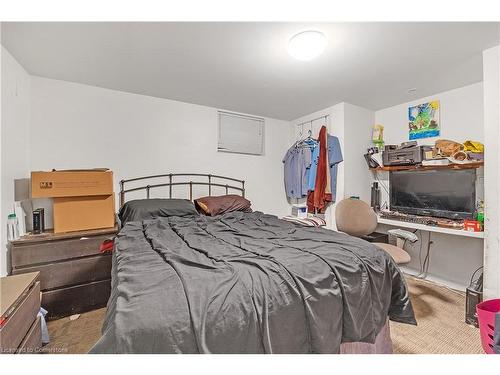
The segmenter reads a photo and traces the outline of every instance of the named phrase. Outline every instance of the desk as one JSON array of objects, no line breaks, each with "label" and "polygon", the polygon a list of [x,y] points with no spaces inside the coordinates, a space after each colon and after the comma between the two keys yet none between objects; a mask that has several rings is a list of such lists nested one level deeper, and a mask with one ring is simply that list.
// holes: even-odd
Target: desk
[{"label": "desk", "polygon": [[430,232],[434,232],[453,235],[482,239],[484,238],[484,232],[472,232],[464,230],[447,228],[440,227],[427,225],[416,223],[401,221],[393,219],[389,219],[378,217],[378,224],[382,224],[404,228],[416,229]]}]

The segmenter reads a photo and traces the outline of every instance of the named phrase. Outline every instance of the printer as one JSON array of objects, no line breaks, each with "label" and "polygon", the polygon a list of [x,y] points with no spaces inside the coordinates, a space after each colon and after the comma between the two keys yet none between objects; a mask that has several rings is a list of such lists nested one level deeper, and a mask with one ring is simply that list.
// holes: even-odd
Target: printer
[{"label": "printer", "polygon": [[386,145],[382,154],[382,158],[384,166],[409,165],[414,165],[421,164],[423,160],[425,160],[431,157],[432,150],[432,146],[418,146],[416,141],[411,141],[409,142],[405,142],[400,145]]}]

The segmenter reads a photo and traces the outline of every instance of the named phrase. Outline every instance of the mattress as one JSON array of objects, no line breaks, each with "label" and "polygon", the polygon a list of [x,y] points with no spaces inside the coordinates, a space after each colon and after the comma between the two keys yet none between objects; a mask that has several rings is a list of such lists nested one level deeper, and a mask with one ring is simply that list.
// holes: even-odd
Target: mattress
[{"label": "mattress", "polygon": [[166,217],[127,223],[117,236],[113,253],[112,290],[101,338],[92,349],[91,353],[339,353],[342,343],[360,342],[373,344],[389,318],[397,322],[416,324],[405,281],[397,266],[387,253],[366,241],[327,229],[301,226],[261,212],[233,212],[217,216]]}]

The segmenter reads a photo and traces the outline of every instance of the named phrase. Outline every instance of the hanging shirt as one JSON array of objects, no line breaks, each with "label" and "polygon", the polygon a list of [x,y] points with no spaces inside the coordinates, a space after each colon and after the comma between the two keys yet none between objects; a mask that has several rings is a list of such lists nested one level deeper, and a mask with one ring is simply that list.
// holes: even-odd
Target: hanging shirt
[{"label": "hanging shirt", "polygon": [[327,187],[331,183],[327,183],[328,171],[329,171],[327,145],[327,136],[326,127],[322,126],[319,136],[320,150],[320,154],[317,169],[315,188],[314,191],[309,192],[307,202],[309,212],[323,212],[328,202],[331,201],[331,193],[326,191]]},{"label": "hanging shirt", "polygon": [[328,160],[330,171],[331,186],[332,202],[336,202],[336,192],[337,180],[338,164],[343,161],[342,153],[341,150],[340,143],[337,137],[328,134],[327,140],[328,154]]},{"label": "hanging shirt", "polygon": [[332,193],[331,182],[331,178],[330,167],[328,147],[328,135],[325,131],[325,136],[324,134],[325,139],[326,157],[325,161],[326,175],[326,180],[325,193],[330,195],[330,197]]},{"label": "hanging shirt", "polygon": [[310,146],[311,150],[311,163],[310,168],[309,168],[307,177],[308,183],[308,190],[310,191],[314,191],[317,171],[317,169],[319,158],[319,153],[320,149],[319,144],[316,140],[311,139],[305,142]]},{"label": "hanging shirt", "polygon": [[283,159],[284,167],[284,180],[286,195],[290,198],[298,199],[307,196],[308,186],[308,182],[307,178],[308,170],[311,165],[311,151],[309,147],[295,147],[295,145],[288,150]]}]

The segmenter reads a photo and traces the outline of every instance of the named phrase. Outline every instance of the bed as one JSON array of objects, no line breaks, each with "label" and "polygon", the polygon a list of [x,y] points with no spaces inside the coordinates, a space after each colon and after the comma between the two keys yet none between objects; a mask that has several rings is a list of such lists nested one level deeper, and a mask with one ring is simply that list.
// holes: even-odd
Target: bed
[{"label": "bed", "polygon": [[[166,215],[127,222],[117,235],[113,251],[112,290],[100,339],[90,353],[388,353],[392,350],[387,319],[408,324],[416,324],[405,281],[397,266],[387,253],[366,241],[324,228],[306,227],[260,212],[231,211],[212,217],[189,212],[185,216],[174,210],[175,215]],[[215,187],[245,195],[244,181],[213,175],[167,174],[121,181],[120,206],[124,206],[126,193],[145,190],[148,199],[152,188],[168,188],[172,200],[172,187],[182,185],[189,186],[189,199],[193,200],[193,186],[206,186],[211,196]],[[126,183],[163,178],[168,181],[126,189]],[[178,181],[179,177],[207,177],[208,181]]]}]

